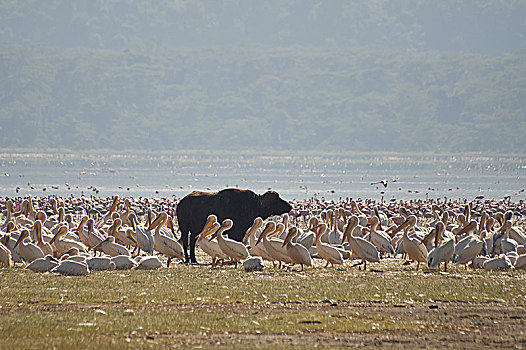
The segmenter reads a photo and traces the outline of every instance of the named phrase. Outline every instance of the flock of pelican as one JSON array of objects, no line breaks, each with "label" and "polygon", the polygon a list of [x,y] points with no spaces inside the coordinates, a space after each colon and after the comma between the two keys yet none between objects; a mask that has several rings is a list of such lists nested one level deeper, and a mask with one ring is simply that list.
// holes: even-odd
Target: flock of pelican
[{"label": "flock of pelican", "polygon": [[[210,215],[197,239],[198,247],[211,258],[213,266],[254,262],[267,262],[280,269],[313,267],[313,259],[325,261],[325,267],[344,265],[346,260],[359,260],[351,266],[361,265],[367,270],[367,263],[375,263],[388,258],[400,259],[405,266],[415,262],[418,270],[423,263],[430,269],[438,269],[443,262],[444,272],[450,264],[469,266],[488,270],[503,269],[526,269],[526,236],[523,226],[518,225],[511,210],[484,210],[484,206],[475,208],[471,202],[456,210],[434,203],[427,208],[432,215],[418,217],[410,211],[400,208],[397,220],[379,207],[363,212],[357,202],[351,200],[350,207],[330,208],[304,219],[286,214],[264,220],[256,218],[241,242],[230,239],[227,232],[235,225],[229,218],[219,223],[216,215]],[[93,271],[121,269],[157,269],[170,264],[172,260],[184,261],[184,252],[179,240],[178,228],[173,219],[167,212],[150,209],[138,214],[127,197],[122,202],[116,195],[103,215],[91,218],[87,212],[80,215],[66,214],[65,202],[51,197],[53,213],[35,209],[33,199],[29,196],[15,209],[12,200],[7,200],[0,219],[0,264],[9,267],[19,265],[36,272],[54,272],[66,275],[86,275]]]}]

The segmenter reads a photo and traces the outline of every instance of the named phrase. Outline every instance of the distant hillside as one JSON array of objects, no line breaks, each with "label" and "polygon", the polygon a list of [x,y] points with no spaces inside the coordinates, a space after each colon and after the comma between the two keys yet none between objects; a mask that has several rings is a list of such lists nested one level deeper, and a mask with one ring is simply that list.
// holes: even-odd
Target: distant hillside
[{"label": "distant hillside", "polygon": [[0,5],[0,44],[13,45],[36,43],[61,47],[84,47],[123,50],[138,41],[147,41],[171,47],[235,46],[247,44],[286,47],[293,45],[311,46],[358,47],[368,46],[402,50],[465,51],[492,55],[525,52],[526,44],[525,28],[526,14],[526,2],[522,0],[445,0],[403,1],[369,0],[352,1],[346,0],[182,0],[168,1],[146,0],[46,0],[1,0]]},{"label": "distant hillside", "polygon": [[0,1],[0,148],[45,148],[143,150],[202,149],[253,150],[396,151],[437,151],[448,152],[467,151],[525,153],[526,113],[525,1],[318,1],[296,0],[266,1],[7,1]]}]

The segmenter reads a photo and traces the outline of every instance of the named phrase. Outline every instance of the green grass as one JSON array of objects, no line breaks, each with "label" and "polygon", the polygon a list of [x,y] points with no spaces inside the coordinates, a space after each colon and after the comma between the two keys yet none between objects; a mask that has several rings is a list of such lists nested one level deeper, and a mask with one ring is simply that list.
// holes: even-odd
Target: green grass
[{"label": "green grass", "polygon": [[[336,269],[313,268],[302,272],[280,271],[270,268],[261,273],[246,273],[240,269],[235,270],[230,266],[215,269],[180,265],[155,271],[96,272],[87,277],[65,277],[52,274],[39,274],[19,268],[0,270],[0,348],[76,348],[88,344],[90,348],[125,347],[154,347],[177,344],[184,347],[187,333],[197,335],[209,341],[211,335],[227,332],[237,334],[288,334],[356,332],[372,333],[389,330],[412,331],[426,326],[425,322],[399,321],[383,315],[372,316],[354,313],[345,308],[346,303],[373,302],[392,304],[437,301],[512,303],[524,306],[526,298],[526,274],[522,271],[500,272],[474,271],[456,267],[448,274],[425,270],[415,271],[413,267],[404,267],[391,263],[372,267],[385,272],[363,271],[348,268]],[[458,318],[476,318],[478,314],[464,314]],[[344,307],[331,309],[331,305]]]},{"label": "green grass", "polygon": [[56,304],[68,302],[78,304],[108,303],[147,304],[158,305],[215,303],[228,302],[254,303],[277,302],[320,302],[324,301],[379,302],[443,301],[482,302],[497,301],[522,303],[526,298],[526,274],[522,271],[499,272],[474,271],[457,268],[446,274],[433,271],[414,271],[414,267],[393,269],[382,268],[383,272],[363,271],[348,268],[332,269],[315,268],[300,272],[277,271],[271,268],[261,273],[245,273],[240,269],[234,270],[232,266],[214,269],[179,265],[171,268],[154,271],[97,272],[87,277],[66,277],[50,274],[38,274],[22,269],[1,269],[0,274],[3,283],[0,287],[0,302],[4,304],[15,303],[49,303]]}]

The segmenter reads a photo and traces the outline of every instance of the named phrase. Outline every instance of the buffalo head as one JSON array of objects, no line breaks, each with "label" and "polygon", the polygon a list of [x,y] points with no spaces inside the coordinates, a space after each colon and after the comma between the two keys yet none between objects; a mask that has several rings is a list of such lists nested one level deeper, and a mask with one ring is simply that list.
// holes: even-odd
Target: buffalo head
[{"label": "buffalo head", "polygon": [[269,217],[273,215],[279,215],[290,212],[292,209],[291,205],[280,197],[278,193],[274,191],[268,191],[258,197],[258,215],[265,218]]}]

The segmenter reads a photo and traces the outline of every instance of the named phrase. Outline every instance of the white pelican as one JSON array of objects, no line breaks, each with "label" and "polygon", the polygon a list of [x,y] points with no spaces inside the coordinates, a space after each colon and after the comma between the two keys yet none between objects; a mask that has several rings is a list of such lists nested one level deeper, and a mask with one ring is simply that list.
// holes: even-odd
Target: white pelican
[{"label": "white pelican", "polygon": [[88,222],[88,218],[87,216],[83,216],[76,230],[77,235],[78,235],[80,240],[86,247],[91,248],[91,244],[90,244],[88,236],[89,228],[84,225]]},{"label": "white pelican", "polygon": [[486,256],[478,256],[473,260],[473,264],[474,268],[480,268],[480,269],[484,268],[484,263],[488,260],[490,260],[490,258]]},{"label": "white pelican", "polygon": [[53,255],[53,249],[50,243],[48,243],[44,242],[43,238],[42,229],[42,223],[40,220],[36,220],[34,224],[33,229],[36,230],[36,244],[42,251],[45,256],[48,255]]},{"label": "white pelican", "polygon": [[256,241],[256,233],[258,229],[262,226],[263,220],[258,216],[254,221],[254,222],[251,228],[247,232],[247,234],[251,248],[251,252],[256,255],[261,257],[263,259],[268,261],[272,261],[274,260],[270,254],[265,249],[264,245],[258,245]]},{"label": "white pelican", "polygon": [[249,255],[247,248],[243,244],[232,239],[223,237],[222,233],[228,230],[233,226],[233,221],[229,219],[225,219],[218,230],[214,235],[217,236],[217,239],[219,246],[223,252],[233,260],[235,264],[235,268],[237,268],[238,262],[247,258]]},{"label": "white pelican", "polygon": [[29,263],[36,259],[45,257],[42,251],[36,244],[30,243],[27,237],[29,237],[29,231],[25,228],[21,233],[19,238],[15,244],[15,248],[19,245],[19,252],[22,258],[28,263]]},{"label": "white pelican", "polygon": [[318,226],[318,230],[316,232],[316,246],[317,252],[319,256],[327,261],[325,267],[327,267],[330,263],[333,268],[335,264],[339,265],[343,264],[343,257],[339,250],[332,246],[328,244],[323,243],[321,240],[321,236],[324,235],[327,230],[327,225],[323,223]]},{"label": "white pelican", "polygon": [[504,232],[504,236],[497,240],[500,242],[500,252],[505,254],[512,251],[517,251],[518,244],[514,239],[510,238],[511,225],[511,221],[506,221],[503,225],[499,230],[499,232]]},{"label": "white pelican", "polygon": [[120,255],[125,255],[129,256],[131,254],[130,253],[126,247],[115,242],[115,237],[111,236],[110,236],[104,240],[92,249],[96,250],[100,248],[101,248],[104,253],[109,255],[113,257]]},{"label": "white pelican", "polygon": [[0,241],[0,264],[7,267],[11,267],[11,265],[13,265],[12,255],[10,250],[2,243]]},{"label": "white pelican", "polygon": [[514,268],[517,269],[521,269],[526,270],[526,254],[522,254],[521,256],[520,254],[515,262]]},{"label": "white pelican", "polygon": [[310,255],[307,249],[301,244],[292,242],[292,240],[297,233],[297,227],[291,227],[284,241],[283,246],[285,246],[288,255],[292,261],[293,264],[301,264],[301,271],[303,271],[303,265],[312,266],[312,260]]},{"label": "white pelican", "polygon": [[377,230],[377,225],[378,227],[380,221],[377,216],[372,216],[371,220],[370,241],[376,246],[378,251],[390,254],[391,255],[395,254],[394,246],[393,248],[391,237],[383,231]]},{"label": "white pelican", "polygon": [[161,262],[157,256],[142,256],[140,260],[137,268],[139,269],[150,270],[154,270],[158,269],[162,267],[162,263]]},{"label": "white pelican", "polygon": [[298,233],[294,239],[294,242],[298,243],[304,246],[305,248],[310,249],[313,245],[314,244],[316,235],[314,231],[315,227],[317,227],[318,223],[318,219],[315,217],[311,217],[307,231],[308,232],[302,232],[298,229]]},{"label": "white pelican", "polygon": [[1,224],[0,225],[0,232],[2,231],[6,232],[8,223],[13,219],[13,203],[11,199],[9,199],[6,204],[6,212],[5,221]]},{"label": "white pelican", "polygon": [[66,238],[62,238],[68,234],[68,229],[66,225],[62,225],[57,232],[50,242],[50,244],[53,248],[54,252],[54,256],[57,257],[61,256],[67,251],[72,248],[76,247],[79,251],[86,252],[86,248],[81,242]]},{"label": "white pelican", "polygon": [[138,263],[134,260],[128,255],[118,255],[111,258],[111,261],[114,263],[117,270],[125,270],[133,268],[138,266]]},{"label": "white pelican", "polygon": [[26,268],[34,272],[40,272],[38,273],[48,272],[52,270],[54,268],[59,265],[59,261],[52,256],[50,255],[46,255],[45,257],[33,260],[31,263],[26,266]]},{"label": "white pelican", "polygon": [[[484,245],[483,236],[481,240],[470,232],[476,228],[476,222],[473,221],[459,232],[459,236],[460,235],[467,232],[468,234],[463,238],[455,245],[455,249],[453,257],[453,263],[467,266],[468,263],[473,261],[481,252]],[[481,234],[485,236],[486,232],[485,230]],[[473,222],[475,225],[473,228]]]},{"label": "white pelican", "polygon": [[510,260],[509,259],[506,255],[503,254],[499,256],[488,260],[484,262],[483,266],[485,270],[492,270],[509,269],[513,267]]},{"label": "white pelican", "polygon": [[425,263],[427,262],[428,252],[425,246],[418,239],[408,236],[408,231],[409,227],[414,227],[417,219],[415,215],[409,215],[408,218],[394,231],[404,230],[404,232],[402,240],[404,249],[410,259],[417,262],[417,271],[421,262]]},{"label": "white pelican", "polygon": [[116,265],[112,260],[112,258],[108,257],[91,257],[87,259],[86,258],[86,262],[90,271],[116,270]]},{"label": "white pelican", "polygon": [[357,204],[353,199],[350,204],[351,204],[352,212],[354,214],[358,217],[359,221],[359,225],[365,227],[368,223],[369,221],[365,214],[362,213]]},{"label": "white pelican", "polygon": [[154,249],[164,255],[168,258],[167,268],[174,257],[181,260],[185,260],[183,249],[181,245],[175,240],[161,233],[161,229],[167,221],[168,217],[167,213],[161,212],[156,219],[155,219],[147,230],[148,231],[155,229],[153,237],[154,241]]},{"label": "white pelican", "polygon": [[281,232],[282,228],[284,227],[282,223],[280,223],[276,226],[275,222],[269,221],[265,228],[259,237],[256,243],[257,246],[261,241],[265,249],[265,250],[272,259],[273,262],[278,260],[279,264],[279,268],[281,268],[283,263],[291,263],[292,261],[288,255],[285,248],[283,246],[283,241],[274,237],[270,239],[267,237],[277,232]]},{"label": "white pelican", "polygon": [[95,250],[94,246],[95,247],[99,245],[105,239],[100,233],[94,226],[95,225],[94,221],[91,217],[87,222],[88,228],[87,237],[88,247],[91,249]]},{"label": "white pelican", "polygon": [[217,217],[213,214],[208,216],[207,221],[202,231],[197,237],[197,243],[200,248],[207,254],[212,257],[212,267],[217,266],[219,260],[224,261],[228,259],[228,257],[220,248],[217,240],[209,239],[205,239],[205,237],[215,234],[221,225],[217,221]]},{"label": "white pelican", "polygon": [[[434,269],[438,267],[441,262],[444,262],[444,271],[447,271],[447,264],[452,257],[454,253],[455,247],[455,243],[454,239],[449,238],[447,241],[431,250],[428,255],[428,267]],[[442,236],[445,229],[444,224],[440,221],[435,226],[437,239],[435,241],[437,244]]]},{"label": "white pelican", "polygon": [[108,233],[108,235],[112,235],[116,238],[116,242],[123,245],[128,247],[133,246],[137,243],[136,242],[130,233],[132,230],[128,228],[127,230],[120,230],[122,224],[122,220],[118,217],[116,218],[115,218],[111,227]]},{"label": "white pelican", "polygon": [[70,276],[84,276],[90,273],[88,266],[85,262],[80,262],[68,260],[65,260],[57,266],[50,271],[53,272],[57,272],[63,275]]},{"label": "white pelican", "polygon": [[359,222],[359,218],[355,215],[352,215],[349,219],[349,221],[345,228],[344,235],[343,233],[342,243],[346,238],[348,242],[353,254],[354,255],[362,259],[364,266],[364,270],[366,270],[366,266],[367,261],[372,262],[378,262],[380,259],[379,254],[376,248],[373,244],[362,237],[354,236],[353,233]]},{"label": "white pelican", "polygon": [[[20,236],[20,234],[16,233],[18,234],[12,235],[11,233],[7,233],[0,237],[0,243],[2,243],[10,252],[13,263],[23,263],[24,261],[20,254],[19,249],[18,247],[15,247],[17,240]],[[14,225],[12,222],[10,224]]]},{"label": "white pelican", "polygon": [[112,205],[108,213],[97,223],[96,224],[95,228],[101,228],[106,222],[112,218],[112,215],[116,210],[119,200],[119,196],[117,195],[115,196],[114,196]]},{"label": "white pelican", "polygon": [[509,222],[509,238],[514,240],[515,241],[520,245],[525,245],[526,243],[526,235],[522,227],[518,226],[512,226],[511,221],[513,216],[513,212],[511,211],[507,211],[505,217],[508,220],[505,222]]},{"label": "white pelican", "polygon": [[139,254],[141,249],[145,252],[150,256],[153,254],[154,242],[150,229],[140,225],[135,214],[131,212],[130,216],[130,220],[131,220],[134,233],[134,237],[137,242],[137,246],[139,249]]}]

